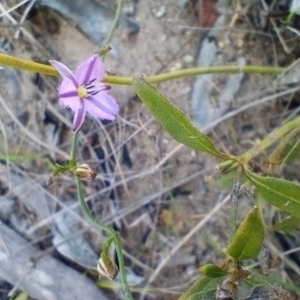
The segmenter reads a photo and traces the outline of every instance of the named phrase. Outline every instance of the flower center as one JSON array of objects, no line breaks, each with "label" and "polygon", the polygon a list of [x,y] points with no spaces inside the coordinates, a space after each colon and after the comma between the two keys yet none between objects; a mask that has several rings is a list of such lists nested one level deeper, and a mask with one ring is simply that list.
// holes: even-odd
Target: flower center
[{"label": "flower center", "polygon": [[102,91],[107,91],[111,90],[111,86],[110,85],[94,82],[98,79],[95,78],[77,89],[78,96],[82,99],[86,98],[90,95],[94,96],[95,95]]},{"label": "flower center", "polygon": [[77,91],[79,97],[82,99],[86,98],[88,96],[88,92],[85,86],[80,86]]}]

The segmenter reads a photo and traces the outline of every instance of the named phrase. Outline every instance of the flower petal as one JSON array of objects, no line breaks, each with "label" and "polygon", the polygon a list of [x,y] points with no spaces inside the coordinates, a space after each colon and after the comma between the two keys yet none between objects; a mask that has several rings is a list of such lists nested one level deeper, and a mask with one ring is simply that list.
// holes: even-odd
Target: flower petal
[{"label": "flower petal", "polygon": [[86,113],[86,111],[84,105],[82,105],[82,107],[75,112],[72,128],[73,131],[78,131],[81,127],[85,119]]},{"label": "flower petal", "polygon": [[117,115],[119,111],[119,107],[113,97],[112,97],[106,93],[101,93],[101,92],[96,95],[92,96],[89,96],[85,101],[85,108],[88,113],[92,116],[96,118],[110,120],[115,120]]},{"label": "flower petal", "polygon": [[75,97],[71,97],[65,98],[63,97],[59,98],[59,104],[64,108],[69,108],[73,111],[75,112],[79,110],[80,109],[82,105],[81,103],[81,99],[77,96]]},{"label": "flower petal", "polygon": [[98,55],[94,55],[82,63],[76,68],[75,75],[76,80],[80,86],[84,85],[88,83],[92,80],[96,78],[99,80],[102,80],[105,74],[105,68],[103,63],[101,60]]},{"label": "flower petal", "polygon": [[78,86],[78,85],[72,72],[67,66],[58,61],[53,60],[49,60],[49,62],[57,71],[63,78],[63,79],[67,79],[66,78],[72,82],[76,88],[77,90]]},{"label": "flower petal", "polygon": [[[93,96],[92,97],[97,104],[95,105],[99,104],[103,107],[105,111],[111,114],[117,115],[119,112],[119,107],[115,99],[106,92],[99,92],[99,93]],[[90,99],[89,97],[88,100]]]}]

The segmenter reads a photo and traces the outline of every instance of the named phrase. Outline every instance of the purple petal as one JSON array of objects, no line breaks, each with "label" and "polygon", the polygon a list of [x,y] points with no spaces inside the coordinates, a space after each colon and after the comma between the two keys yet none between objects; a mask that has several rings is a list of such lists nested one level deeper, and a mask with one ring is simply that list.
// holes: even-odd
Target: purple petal
[{"label": "purple petal", "polygon": [[99,92],[99,93],[93,96],[92,99],[96,105],[101,105],[101,107],[104,107],[104,110],[111,114],[117,115],[119,112],[119,107],[117,103],[114,98],[105,92]]},{"label": "purple petal", "polygon": [[59,104],[64,107],[68,107],[73,111],[75,112],[79,110],[82,106],[82,101],[78,95],[77,89],[75,89],[74,84],[69,79],[65,78],[58,89],[59,95]]},{"label": "purple petal", "polygon": [[78,92],[76,91],[68,91],[64,92],[60,92],[60,94],[59,94],[61,98],[68,98],[77,96],[78,98]]},{"label": "purple petal", "polygon": [[84,105],[82,105],[82,107],[78,110],[75,113],[72,128],[73,131],[78,131],[81,127],[85,119],[86,113],[86,111]]},{"label": "purple petal", "polygon": [[96,78],[99,80],[102,80],[105,74],[105,68],[103,63],[99,57],[98,55],[94,55],[82,63],[76,68],[75,75],[76,80],[80,86],[87,84],[90,81]]},{"label": "purple petal", "polygon": [[68,98],[60,98],[59,101],[60,106],[64,107],[65,108],[69,108],[73,111],[75,112],[79,110],[81,107],[81,99],[78,97],[70,97]]},{"label": "purple petal", "polygon": [[58,61],[53,60],[49,60],[49,62],[57,71],[63,78],[64,80],[67,79],[72,82],[75,87],[78,88],[78,85],[74,76],[71,70],[65,65]]},{"label": "purple petal", "polygon": [[119,107],[113,97],[105,93],[100,92],[96,95],[92,96],[89,96],[85,101],[85,108],[88,113],[92,116],[96,118],[110,120],[115,120],[116,116],[117,115],[119,111]]}]

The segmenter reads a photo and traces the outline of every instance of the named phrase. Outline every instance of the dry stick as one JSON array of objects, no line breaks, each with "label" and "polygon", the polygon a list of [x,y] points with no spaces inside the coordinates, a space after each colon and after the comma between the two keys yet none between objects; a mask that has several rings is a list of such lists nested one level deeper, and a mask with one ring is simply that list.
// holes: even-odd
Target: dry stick
[{"label": "dry stick", "polygon": [[300,90],[300,86],[296,86],[298,87],[288,89],[288,90],[274,94],[267,96],[255,101],[252,101],[231,112],[230,112],[223,116],[219,118],[215,121],[208,125],[205,129],[206,130],[210,130],[222,122],[244,111],[248,110],[248,109],[264,103],[272,100],[276,97],[278,98],[289,94],[294,93]]},{"label": "dry stick", "polygon": [[[0,103],[6,111],[7,113],[11,118],[20,128],[26,135],[28,137],[39,145],[45,147],[43,148],[49,149],[49,146],[50,145],[42,141],[37,137],[17,119],[17,118],[6,104],[5,100],[3,99],[1,95],[0,96]],[[63,156],[64,158],[69,159],[70,158],[68,154],[61,150],[54,147],[50,149]]]},{"label": "dry stick", "polygon": [[241,187],[241,169],[240,171],[237,176],[238,176],[233,187],[232,191],[230,195],[230,203],[228,221],[227,241],[228,245],[231,243],[235,233],[236,229],[237,214],[238,208],[238,202],[239,194]]},{"label": "dry stick", "polygon": [[25,4],[26,4],[26,2],[30,1],[28,0],[23,0],[23,1],[17,4],[13,7],[9,9],[4,11],[4,12],[0,14],[0,18],[7,15],[11,12],[12,12],[21,6]]}]

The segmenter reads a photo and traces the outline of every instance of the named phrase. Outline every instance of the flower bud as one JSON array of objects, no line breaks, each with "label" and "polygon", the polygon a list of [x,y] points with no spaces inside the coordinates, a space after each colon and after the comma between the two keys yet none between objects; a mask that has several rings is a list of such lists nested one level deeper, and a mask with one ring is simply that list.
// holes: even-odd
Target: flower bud
[{"label": "flower bud", "polygon": [[99,274],[99,279],[104,279],[113,280],[118,274],[118,268],[111,258],[111,257],[107,255],[102,253],[100,258],[97,263],[97,270]]},{"label": "flower bud", "polygon": [[81,165],[77,167],[77,168],[74,172],[75,176],[84,181],[90,181],[94,179],[97,175],[97,173],[94,167],[92,167],[87,164],[81,164]]}]

